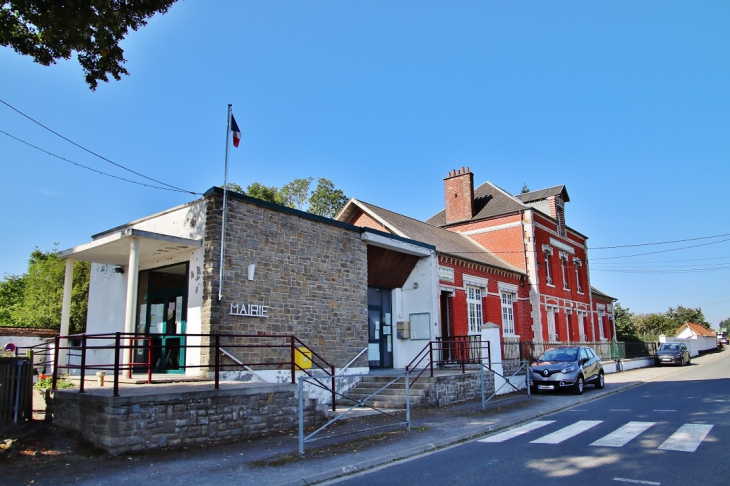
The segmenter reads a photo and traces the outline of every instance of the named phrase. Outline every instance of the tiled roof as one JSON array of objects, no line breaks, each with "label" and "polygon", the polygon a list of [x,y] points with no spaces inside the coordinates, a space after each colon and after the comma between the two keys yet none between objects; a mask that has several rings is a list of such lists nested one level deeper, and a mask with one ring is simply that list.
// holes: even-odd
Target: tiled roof
[{"label": "tiled roof", "polygon": [[[489,182],[485,182],[474,190],[474,215],[470,220],[477,220],[494,216],[516,212],[522,210],[529,209],[529,207],[516,198],[505,191]],[[435,226],[442,226],[446,224],[445,213],[445,208],[425,222]]]},{"label": "tiled roof", "polygon": [[565,203],[570,201],[569,197],[566,189],[564,185],[557,186],[521,194],[514,196],[524,203],[528,203],[543,200],[553,196],[561,195]]},{"label": "tiled roof", "polygon": [[681,325],[675,333],[675,336],[681,332],[683,328],[688,327],[695,335],[709,337],[716,337],[716,332],[710,330],[699,324],[694,323],[690,322],[686,322],[682,326]]},{"label": "tiled roof", "polygon": [[[460,258],[469,261],[483,264],[523,275],[523,271],[488,252],[463,235],[446,230],[359,200],[352,199],[347,205],[355,205],[375,215],[389,226],[392,231],[402,234],[402,236],[435,246],[438,253]],[[343,210],[340,217],[348,218],[354,216],[354,208],[350,207]]]}]

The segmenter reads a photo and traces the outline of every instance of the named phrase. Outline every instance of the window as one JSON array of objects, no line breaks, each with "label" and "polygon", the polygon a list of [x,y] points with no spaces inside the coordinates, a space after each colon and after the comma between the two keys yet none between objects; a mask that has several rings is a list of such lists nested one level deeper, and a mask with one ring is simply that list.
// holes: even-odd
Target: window
[{"label": "window", "polygon": [[582,264],[579,260],[574,260],[576,277],[576,285],[578,293],[583,293],[583,288],[581,280],[581,273],[580,271]]},{"label": "window", "polygon": [[566,310],[566,342],[570,343],[571,339],[571,324],[570,326],[572,315],[572,311],[568,310]]},{"label": "window", "polygon": [[553,307],[547,307],[548,333],[548,340],[554,342],[558,340],[556,330],[556,309]]},{"label": "window", "polygon": [[566,253],[560,252],[561,265],[563,282],[563,287],[565,290],[569,290],[569,282],[567,266],[568,262],[568,257]]},{"label": "window", "polygon": [[580,337],[581,342],[585,342],[586,340],[585,327],[585,319],[586,313],[582,311],[580,311],[576,314],[578,314],[578,321]]},{"label": "window", "polygon": [[601,340],[605,339],[604,328],[604,321],[605,311],[599,308],[598,313],[598,320],[599,336]]},{"label": "window", "polygon": [[467,294],[468,318],[469,332],[473,334],[481,332],[483,320],[482,305],[482,288],[471,286],[466,286]]},{"label": "window", "polygon": [[514,315],[513,304],[515,294],[511,293],[503,292],[501,293],[502,309],[502,314],[503,334],[507,334],[514,335],[515,333]]},{"label": "window", "polygon": [[545,259],[546,277],[546,281],[548,285],[552,285],[553,284],[551,272],[551,252],[545,252]]}]

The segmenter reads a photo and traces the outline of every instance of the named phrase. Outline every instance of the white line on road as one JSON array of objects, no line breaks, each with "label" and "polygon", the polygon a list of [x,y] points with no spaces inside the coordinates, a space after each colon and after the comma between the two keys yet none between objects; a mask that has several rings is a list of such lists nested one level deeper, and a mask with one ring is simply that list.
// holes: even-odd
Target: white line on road
[{"label": "white line on road", "polygon": [[677,410],[667,409],[659,409],[655,410],[652,411],[656,412],[677,412]]},{"label": "white line on road", "polygon": [[613,412],[629,412],[632,410],[630,409],[611,409],[608,411]]},{"label": "white line on road", "polygon": [[656,482],[643,480],[637,480],[622,478],[613,478],[614,481],[633,483],[638,484],[642,484],[658,486],[662,484],[660,482]]},{"label": "white line on road", "polygon": [[642,433],[655,424],[655,422],[636,422],[632,421],[604,437],[592,443],[591,446],[606,447],[621,447]]},{"label": "white line on road", "polygon": [[604,421],[578,421],[576,423],[540,438],[530,442],[532,443],[543,444],[558,444],[591,428],[603,422]]},{"label": "white line on road", "polygon": [[693,452],[698,448],[700,444],[713,427],[713,425],[705,424],[685,424],[657,448],[661,450],[667,450],[687,452]]},{"label": "white line on road", "polygon": [[499,443],[524,434],[555,422],[554,420],[548,420],[546,421],[535,421],[505,432],[494,435],[477,441],[477,442],[490,443]]}]

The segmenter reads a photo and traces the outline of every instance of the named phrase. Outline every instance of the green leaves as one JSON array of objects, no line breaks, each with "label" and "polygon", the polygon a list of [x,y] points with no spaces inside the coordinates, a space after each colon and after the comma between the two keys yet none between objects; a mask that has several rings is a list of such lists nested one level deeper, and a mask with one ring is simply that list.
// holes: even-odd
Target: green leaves
[{"label": "green leaves", "polygon": [[[319,178],[315,189],[310,192],[311,183],[315,179],[310,178],[298,178],[280,188],[273,186],[268,186],[255,182],[247,187],[245,194],[251,197],[305,211],[324,217],[334,218],[344,206],[348,199],[342,190],[335,187],[333,182],[325,178]],[[235,183],[227,183],[226,188],[232,191],[243,193],[241,186]]]},{"label": "green leaves", "polygon": [[[65,261],[58,258],[56,249],[44,252],[37,248],[30,255],[27,273],[21,276],[5,275],[4,281],[0,281],[0,325],[14,327],[51,328],[56,329],[60,327],[61,310],[65,275]],[[88,303],[90,264],[86,262],[75,262],[71,302],[70,333],[83,332],[85,328]]]},{"label": "green leaves", "polygon": [[107,82],[109,75],[117,80],[130,73],[122,66],[126,62],[123,49],[119,45],[130,29],[135,30],[145,25],[148,19],[157,13],[165,14],[176,0],[12,0],[3,2],[0,8],[0,45],[12,47],[19,54],[31,56],[37,63],[48,66],[60,59],[70,59],[73,52],[77,53],[87,83],[92,90],[96,89],[100,81]]}]

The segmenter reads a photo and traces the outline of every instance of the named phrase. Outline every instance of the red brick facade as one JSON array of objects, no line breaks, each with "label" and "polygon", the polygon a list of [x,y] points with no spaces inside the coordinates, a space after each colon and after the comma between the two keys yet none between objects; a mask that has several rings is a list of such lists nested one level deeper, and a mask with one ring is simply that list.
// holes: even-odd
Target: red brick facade
[{"label": "red brick facade", "polygon": [[473,191],[474,187],[473,180],[473,175],[468,168],[452,172],[444,179],[445,189],[445,197],[446,219],[447,223],[466,220],[472,218],[473,214]]}]

